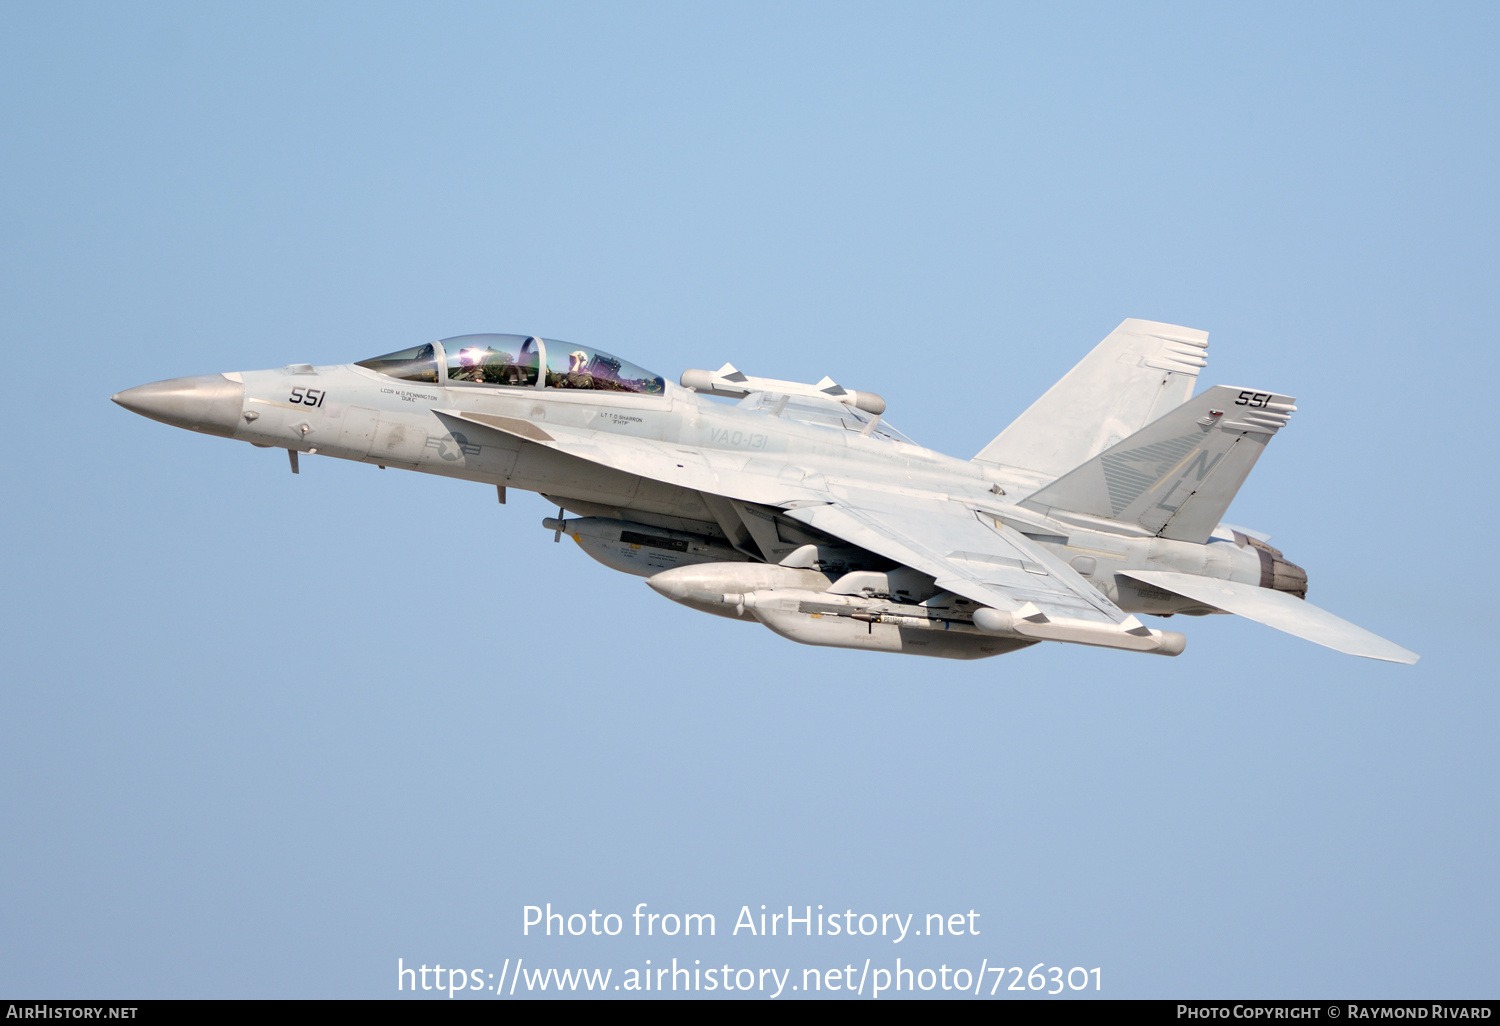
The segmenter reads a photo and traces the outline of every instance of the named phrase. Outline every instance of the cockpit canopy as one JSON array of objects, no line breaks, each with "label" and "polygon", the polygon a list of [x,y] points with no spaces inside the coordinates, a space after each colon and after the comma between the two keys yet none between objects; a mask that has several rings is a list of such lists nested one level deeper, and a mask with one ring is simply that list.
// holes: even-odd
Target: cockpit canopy
[{"label": "cockpit canopy", "polygon": [[479,334],[460,336],[358,362],[360,366],[400,379],[435,384],[441,380],[448,384],[594,390],[660,395],[665,393],[664,378],[601,351],[564,342],[519,335]]}]

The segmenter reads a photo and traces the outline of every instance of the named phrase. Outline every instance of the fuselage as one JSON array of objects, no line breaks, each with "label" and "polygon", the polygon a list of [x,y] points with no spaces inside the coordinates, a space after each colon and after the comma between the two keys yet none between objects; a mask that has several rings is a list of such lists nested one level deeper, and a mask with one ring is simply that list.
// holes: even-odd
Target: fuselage
[{"label": "fuselage", "polygon": [[[537,492],[583,518],[640,525],[705,542],[703,562],[715,552],[753,561],[764,552],[726,539],[712,495],[565,453],[525,439],[526,425],[544,433],[548,426],[649,440],[679,453],[683,461],[705,460],[749,474],[773,475],[801,487],[849,487],[960,502],[1026,535],[1063,559],[1126,612],[1198,614],[1216,610],[1116,575],[1124,569],[1161,569],[1270,587],[1267,548],[1226,529],[1202,545],[1131,533],[1120,524],[1097,525],[1076,514],[1053,516],[1018,505],[1028,486],[996,466],[957,459],[914,444],[861,411],[727,403],[663,381],[652,394],[594,388],[551,387],[568,380],[557,373],[520,385],[451,379],[436,373],[427,381],[402,379],[357,364],[314,367],[307,365],[180,379],[132,389],[115,397],[124,407],[165,422],[266,447],[339,458]],[[694,560],[684,551],[632,565],[604,558],[609,565],[641,575]],[[461,418],[480,414],[512,427],[502,433]],[[786,534],[790,546],[801,537],[794,526]]]}]

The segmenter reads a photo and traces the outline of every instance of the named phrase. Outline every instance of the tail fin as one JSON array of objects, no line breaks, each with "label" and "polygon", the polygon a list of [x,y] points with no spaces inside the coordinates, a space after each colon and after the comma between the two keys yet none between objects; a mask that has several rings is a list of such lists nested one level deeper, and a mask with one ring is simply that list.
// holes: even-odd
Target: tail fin
[{"label": "tail fin", "polygon": [[1207,333],[1185,327],[1128,318],[989,444],[973,459],[1026,472],[1020,476],[1040,483],[1052,481],[1159,418],[1190,398],[1199,371],[1206,365]]},{"label": "tail fin", "polygon": [[1135,525],[1163,538],[1205,543],[1272,436],[1295,412],[1294,399],[1270,392],[1214,386],[1022,501],[1022,505],[1045,512],[1050,509],[1075,512]]}]

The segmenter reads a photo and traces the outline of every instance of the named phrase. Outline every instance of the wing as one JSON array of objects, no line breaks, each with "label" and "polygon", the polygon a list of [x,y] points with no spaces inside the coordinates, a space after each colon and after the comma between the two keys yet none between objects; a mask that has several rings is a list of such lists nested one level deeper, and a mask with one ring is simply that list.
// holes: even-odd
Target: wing
[{"label": "wing", "polygon": [[992,610],[987,614],[976,613],[976,626],[998,633],[1167,654],[1181,652],[1181,634],[1151,630],[1123,611],[1068,566],[1024,536],[959,503],[878,492],[855,493],[838,488],[835,501],[792,505],[784,514],[815,529],[933,576],[938,587]]},{"label": "wing", "polygon": [[1414,664],[1419,658],[1416,654],[1290,594],[1250,585],[1172,572],[1123,570],[1123,575],[1252,620],[1343,653],[1392,662]]},{"label": "wing", "polygon": [[1065,564],[1019,534],[956,502],[903,494],[828,486],[822,475],[782,460],[678,447],[665,442],[549,423],[545,425],[487,414],[442,409],[438,415],[478,425],[608,467],[704,492],[780,508],[784,514],[817,530],[933,576],[938,587],[977,603],[976,626],[999,635],[1037,640],[1052,640],[1176,655],[1185,644],[1180,634],[1151,630],[1127,614]]}]

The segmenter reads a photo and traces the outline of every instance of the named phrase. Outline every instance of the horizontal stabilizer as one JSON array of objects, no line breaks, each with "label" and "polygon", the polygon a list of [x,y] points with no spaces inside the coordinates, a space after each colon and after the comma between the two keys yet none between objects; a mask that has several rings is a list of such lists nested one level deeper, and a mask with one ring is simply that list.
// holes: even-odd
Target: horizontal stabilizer
[{"label": "horizontal stabilizer", "polygon": [[1406,664],[1417,663],[1418,655],[1290,594],[1250,585],[1187,574],[1159,571],[1121,571],[1122,575],[1266,625],[1279,630],[1347,654]]},{"label": "horizontal stabilizer", "polygon": [[1143,531],[1165,538],[1202,544],[1207,541],[1270,439],[1295,411],[1292,398],[1271,392],[1215,385],[1022,501],[1021,505],[1046,513],[1057,510],[1120,522],[1130,532]]}]

